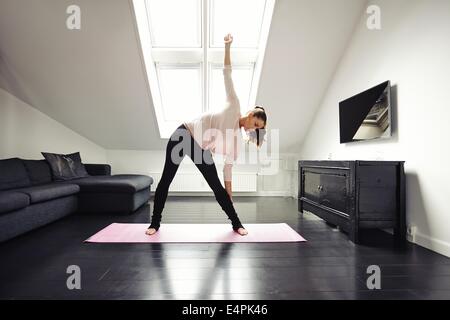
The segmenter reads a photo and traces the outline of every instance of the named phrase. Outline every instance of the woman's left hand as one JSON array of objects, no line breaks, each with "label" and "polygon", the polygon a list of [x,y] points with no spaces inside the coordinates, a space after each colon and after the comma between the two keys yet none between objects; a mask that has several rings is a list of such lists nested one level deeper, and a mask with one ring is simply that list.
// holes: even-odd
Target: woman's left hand
[{"label": "woman's left hand", "polygon": [[232,202],[233,202],[232,197],[232,192],[231,181],[225,181],[225,189],[228,194],[229,197]]},{"label": "woman's left hand", "polygon": [[227,192],[229,197],[231,201],[232,202],[233,202],[232,195],[232,193],[228,191]]}]

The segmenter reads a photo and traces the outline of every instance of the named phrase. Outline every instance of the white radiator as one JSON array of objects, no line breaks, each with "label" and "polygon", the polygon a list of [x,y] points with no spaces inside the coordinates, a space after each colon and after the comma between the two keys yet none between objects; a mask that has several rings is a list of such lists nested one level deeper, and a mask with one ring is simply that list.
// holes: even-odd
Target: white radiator
[{"label": "white radiator", "polygon": [[[203,177],[200,172],[182,172],[178,171],[168,191],[177,192],[205,192],[212,191]],[[256,173],[238,173],[233,173],[232,184],[233,192],[257,192],[257,177]],[[161,172],[148,173],[154,180],[152,190],[155,190],[161,177]],[[223,178],[221,174],[219,174],[219,178],[223,186]]]}]

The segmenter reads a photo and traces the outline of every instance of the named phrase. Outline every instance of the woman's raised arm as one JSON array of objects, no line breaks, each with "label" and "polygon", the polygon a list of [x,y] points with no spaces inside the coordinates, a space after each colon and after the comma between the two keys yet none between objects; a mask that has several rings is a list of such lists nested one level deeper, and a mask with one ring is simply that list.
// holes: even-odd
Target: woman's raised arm
[{"label": "woman's raised arm", "polygon": [[[230,51],[231,43],[233,42],[233,38],[230,33],[228,35],[224,37],[225,49],[224,66],[223,70],[225,90],[226,92],[226,97],[227,101],[234,101],[234,102],[238,101],[238,99],[234,86],[231,73],[232,73],[231,61],[230,54],[231,49]],[[233,105],[237,105],[235,102]]]},{"label": "woman's raised arm", "polygon": [[230,50],[232,42],[233,42],[233,38],[231,34],[229,34],[224,37],[225,50],[224,65],[229,65],[231,66]]}]

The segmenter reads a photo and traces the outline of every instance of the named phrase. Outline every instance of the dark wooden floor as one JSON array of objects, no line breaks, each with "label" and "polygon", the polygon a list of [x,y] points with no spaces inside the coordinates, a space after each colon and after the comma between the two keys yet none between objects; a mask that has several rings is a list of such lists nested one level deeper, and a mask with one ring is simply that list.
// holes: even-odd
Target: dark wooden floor
[{"label": "dark wooden floor", "polygon": [[[170,244],[94,244],[82,243],[85,239],[113,222],[149,222],[150,207],[146,206],[132,216],[104,215],[74,215],[0,245],[0,298],[5,299],[37,298],[80,299],[98,298],[103,299],[450,299],[450,259],[410,243],[405,250],[393,249],[390,235],[381,231],[364,234],[365,244],[355,245],[348,241],[346,235],[332,228],[310,213],[300,215],[297,211],[297,201],[290,198],[236,198],[235,203],[243,223],[286,222],[309,241],[305,243]],[[163,223],[227,223],[226,217],[212,197],[193,198],[181,197],[171,197],[167,202]],[[81,290],[68,290],[66,286],[66,268],[70,265],[78,265],[81,269]],[[382,275],[381,290],[368,290],[366,284],[368,265],[380,265]]]}]

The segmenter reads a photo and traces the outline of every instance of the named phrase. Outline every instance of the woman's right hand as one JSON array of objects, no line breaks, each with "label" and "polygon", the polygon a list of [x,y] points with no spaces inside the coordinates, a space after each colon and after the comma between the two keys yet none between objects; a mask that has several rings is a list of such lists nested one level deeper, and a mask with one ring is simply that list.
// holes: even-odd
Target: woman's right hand
[{"label": "woman's right hand", "polygon": [[224,42],[225,46],[231,46],[231,44],[233,41],[233,37],[230,33],[228,34],[224,37]]}]

